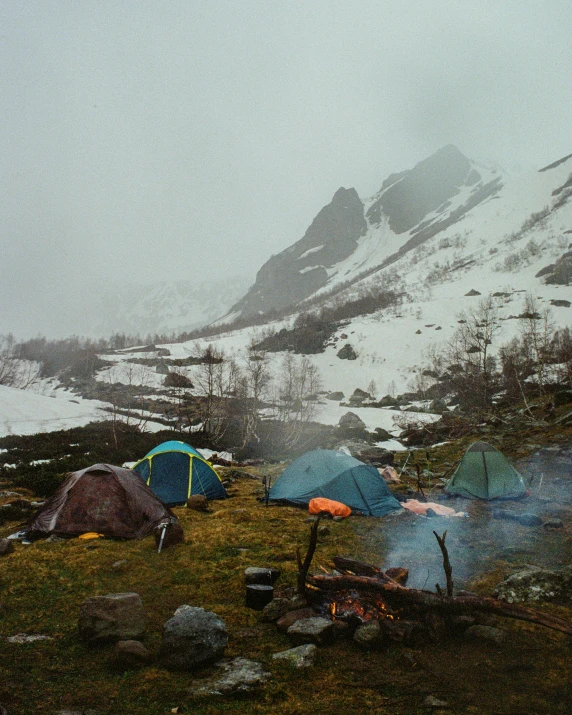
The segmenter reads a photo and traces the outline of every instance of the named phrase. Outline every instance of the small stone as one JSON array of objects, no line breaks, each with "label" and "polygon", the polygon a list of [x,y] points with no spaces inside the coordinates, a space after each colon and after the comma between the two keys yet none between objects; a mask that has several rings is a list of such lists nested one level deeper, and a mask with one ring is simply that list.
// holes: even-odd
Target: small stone
[{"label": "small stone", "polygon": [[207,498],[203,495],[196,494],[188,498],[186,504],[187,508],[198,511],[208,511],[208,502]]},{"label": "small stone", "polygon": [[149,663],[152,659],[152,655],[148,649],[139,641],[135,640],[119,641],[116,645],[114,657],[114,666],[120,670],[140,667]]},{"label": "small stone", "polygon": [[314,644],[305,644],[288,650],[273,654],[272,659],[277,660],[287,661],[295,668],[303,668],[312,667],[315,663],[317,651],[317,646]]},{"label": "small stone", "polygon": [[282,616],[276,623],[278,630],[285,633],[297,621],[313,617],[316,615],[313,609],[309,608],[303,608],[287,612],[284,616]]},{"label": "small stone", "polygon": [[11,540],[3,538],[0,541],[0,556],[6,555],[10,554],[14,552],[14,546]]},{"label": "small stone", "polygon": [[563,528],[564,525],[562,520],[557,518],[552,518],[547,520],[543,523],[543,527],[546,529],[558,529]]},{"label": "small stone", "polygon": [[537,526],[543,524],[542,519],[538,515],[531,513],[524,513],[517,516],[516,519],[520,524],[527,526]]},{"label": "small stone", "polygon": [[120,571],[124,570],[124,567],[128,564],[128,560],[118,560],[111,565],[111,569],[114,571]]},{"label": "small stone", "polygon": [[244,572],[245,583],[249,585],[252,584],[273,585],[279,577],[281,573],[277,568],[247,567]]},{"label": "small stone", "polygon": [[225,672],[221,678],[213,678],[197,687],[193,687],[188,693],[192,696],[224,696],[241,695],[249,692],[266,682],[271,676],[270,672],[265,671],[260,663],[244,658],[239,657],[229,661],[224,660],[214,664]]},{"label": "small stone", "polygon": [[432,695],[430,695],[425,698],[424,703],[423,703],[425,707],[436,708],[448,708],[449,706],[447,702],[443,701]]},{"label": "small stone", "polygon": [[320,617],[312,617],[296,621],[287,631],[287,634],[291,641],[299,645],[310,643],[318,645],[322,645],[330,641],[333,637],[334,626],[331,620]]},{"label": "small stone", "polygon": [[20,633],[13,636],[7,638],[8,643],[23,644],[44,640],[52,640],[54,639],[50,636],[39,634],[32,634]]},{"label": "small stone", "polygon": [[375,620],[358,627],[354,633],[353,638],[356,644],[364,648],[368,649],[373,647],[379,643],[381,639],[381,627],[379,621]]},{"label": "small stone", "polygon": [[468,638],[488,641],[500,645],[506,641],[506,632],[490,626],[482,625],[472,625],[465,632],[465,634]]},{"label": "small stone", "polygon": [[276,622],[289,611],[291,607],[289,599],[281,598],[273,598],[263,609],[261,615],[261,621],[267,623]]}]

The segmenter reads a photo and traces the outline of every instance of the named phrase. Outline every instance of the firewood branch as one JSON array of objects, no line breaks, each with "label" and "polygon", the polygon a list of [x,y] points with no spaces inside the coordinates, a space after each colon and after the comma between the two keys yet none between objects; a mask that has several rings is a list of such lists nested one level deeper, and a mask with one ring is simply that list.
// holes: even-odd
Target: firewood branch
[{"label": "firewood branch", "polygon": [[445,597],[428,591],[406,588],[388,577],[384,580],[381,574],[374,576],[362,576],[346,573],[340,576],[322,575],[315,575],[307,580],[315,588],[324,592],[344,591],[349,589],[373,592],[379,594],[390,607],[396,609],[408,608],[423,612],[432,611],[451,616],[479,612],[526,621],[572,635],[572,623],[561,618],[491,598],[474,596],[461,596]]},{"label": "firewood branch", "polygon": [[[446,575],[447,595],[449,598],[453,596],[453,590],[452,569],[449,558],[448,551],[445,545],[445,541],[447,533],[446,530],[441,537],[434,531],[433,531],[443,555],[443,567]],[[438,585],[436,589],[440,592]]]},{"label": "firewood branch", "polygon": [[318,528],[320,521],[319,515],[316,520],[312,525],[310,532],[310,540],[307,553],[303,562],[302,563],[300,548],[297,549],[298,576],[297,585],[297,592],[302,596],[306,596],[306,587],[308,571],[310,566],[316,549],[317,543]]}]

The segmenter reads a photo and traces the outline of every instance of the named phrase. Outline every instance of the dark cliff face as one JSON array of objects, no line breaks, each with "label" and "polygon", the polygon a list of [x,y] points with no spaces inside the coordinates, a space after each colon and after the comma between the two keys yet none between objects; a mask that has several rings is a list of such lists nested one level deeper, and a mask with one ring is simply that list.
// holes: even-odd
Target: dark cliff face
[{"label": "dark cliff face", "polygon": [[408,231],[418,224],[429,213],[434,211],[457,194],[463,185],[474,185],[480,178],[479,173],[472,169],[470,161],[454,146],[447,145],[409,171],[389,177],[394,180],[388,185],[389,179],[383,184],[379,197],[370,207],[366,217],[371,224],[380,223],[383,213],[389,218],[390,228],[398,234]]},{"label": "dark cliff face", "polygon": [[255,283],[244,298],[232,308],[231,312],[240,311],[244,317],[273,310],[278,310],[305,299],[327,282],[326,269],[350,256],[357,246],[359,237],[366,233],[368,226],[364,216],[364,207],[355,189],[339,188],[331,202],[318,213],[302,239],[267,261],[258,272]]},{"label": "dark cliff face", "polygon": [[[470,161],[454,146],[447,145],[411,169],[389,175],[364,216],[364,206],[355,189],[339,188],[331,202],[318,213],[302,239],[267,261],[258,272],[255,284],[244,297],[231,309],[231,313],[239,312],[243,318],[278,310],[297,304],[310,296],[328,282],[327,269],[346,259],[355,251],[360,237],[383,220],[388,220],[390,229],[396,234],[411,234],[403,236],[403,245],[387,260],[391,261],[423,242],[459,219],[462,215],[497,191],[501,185],[499,177],[483,185],[481,176]],[[454,198],[464,186],[471,189],[463,205],[454,207]],[[435,211],[437,215],[427,219],[427,215]]]}]

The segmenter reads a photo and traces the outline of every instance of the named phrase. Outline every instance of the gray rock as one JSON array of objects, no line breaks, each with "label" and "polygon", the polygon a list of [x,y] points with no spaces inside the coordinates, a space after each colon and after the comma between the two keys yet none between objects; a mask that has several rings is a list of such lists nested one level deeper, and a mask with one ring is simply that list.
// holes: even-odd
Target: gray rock
[{"label": "gray rock", "polygon": [[261,621],[269,623],[276,622],[290,610],[291,610],[291,603],[289,599],[281,598],[275,598],[264,607],[261,613]]},{"label": "gray rock", "polygon": [[381,627],[379,621],[375,620],[359,626],[354,633],[353,640],[360,646],[367,649],[375,647],[381,641]]},{"label": "gray rock", "polygon": [[224,674],[221,678],[216,677],[190,689],[189,694],[193,696],[230,696],[248,693],[268,680],[271,676],[259,662],[239,657],[232,660],[219,662],[215,665],[224,670]]},{"label": "gray rock", "polygon": [[439,699],[432,695],[428,695],[425,699],[423,703],[424,707],[435,708],[448,708],[449,706],[447,702]]},{"label": "gray rock", "polygon": [[328,619],[317,616],[299,620],[289,627],[287,631],[287,635],[294,644],[300,645],[309,643],[313,643],[317,645],[322,645],[332,640],[334,633],[334,626],[332,621]]},{"label": "gray rock", "polygon": [[136,668],[150,663],[152,659],[152,654],[140,641],[134,640],[124,640],[117,642],[114,655],[113,663],[116,668],[121,669]]},{"label": "gray rock", "polygon": [[273,585],[279,577],[281,572],[275,568],[247,567],[244,572],[245,584],[252,584]]},{"label": "gray rock", "polygon": [[524,513],[516,516],[515,518],[519,523],[528,526],[537,526],[543,524],[542,519],[538,515],[531,513]]},{"label": "gray rock", "polygon": [[207,511],[209,507],[207,498],[203,495],[197,494],[188,498],[186,504],[187,508],[198,511]]},{"label": "gray rock", "polygon": [[357,359],[357,355],[354,349],[348,342],[345,346],[338,351],[337,356],[340,359],[355,360]]},{"label": "gray rock", "polygon": [[335,392],[331,392],[326,395],[326,399],[327,399],[331,400],[340,402],[339,401],[343,400],[345,396],[343,392],[339,391],[333,391]]},{"label": "gray rock", "polygon": [[505,642],[506,638],[506,632],[490,626],[482,625],[472,625],[465,632],[465,636],[468,638],[488,641],[499,645]]},{"label": "gray rock", "polygon": [[347,412],[339,419],[338,426],[345,429],[365,429],[366,426],[359,416],[352,412]]},{"label": "gray rock", "polygon": [[111,565],[111,570],[118,572],[120,572],[124,571],[126,566],[128,565],[128,561],[126,560],[118,560]]},{"label": "gray rock", "polygon": [[543,523],[543,527],[546,529],[558,529],[563,528],[564,524],[562,520],[558,518],[552,518],[547,520]]},{"label": "gray rock", "polygon": [[21,644],[25,644],[38,641],[47,640],[52,640],[54,639],[50,636],[39,634],[32,634],[20,633],[6,638],[9,643]]},{"label": "gray rock", "polygon": [[3,538],[0,541],[0,556],[7,555],[14,552],[14,546],[11,540]]},{"label": "gray rock", "polygon": [[169,670],[191,671],[212,663],[223,655],[228,642],[228,635],[225,623],[218,615],[200,608],[182,604],[175,612],[174,616],[165,623],[163,629],[163,639],[158,658],[164,667]]},{"label": "gray rock", "polygon": [[315,617],[315,612],[312,608],[307,607],[303,608],[297,608],[297,609],[288,611],[285,615],[279,618],[276,624],[278,629],[279,630],[284,633],[297,621]]},{"label": "gray rock", "polygon": [[303,668],[312,667],[315,663],[317,651],[317,645],[309,643],[288,650],[273,654],[272,659],[280,661],[288,661],[293,668]]},{"label": "gray rock", "polygon": [[78,630],[81,639],[90,645],[111,640],[124,640],[137,639],[145,633],[145,613],[142,601],[139,595],[135,593],[118,593],[88,598],[81,604],[78,622]]},{"label": "gray rock", "polygon": [[519,602],[542,602],[547,601],[562,605],[572,605],[572,565],[557,570],[550,570],[537,567],[531,567],[520,570],[511,575],[496,587],[493,596],[510,603]]}]

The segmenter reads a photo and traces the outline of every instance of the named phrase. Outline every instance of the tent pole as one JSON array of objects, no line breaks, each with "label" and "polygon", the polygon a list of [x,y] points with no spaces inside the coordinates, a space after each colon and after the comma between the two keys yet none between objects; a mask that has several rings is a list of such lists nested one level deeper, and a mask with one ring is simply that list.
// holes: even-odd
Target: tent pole
[{"label": "tent pole", "polygon": [[159,544],[158,547],[158,553],[160,553],[162,548],[163,543],[165,536],[167,525],[168,524],[165,524],[162,529],[162,531]]}]

